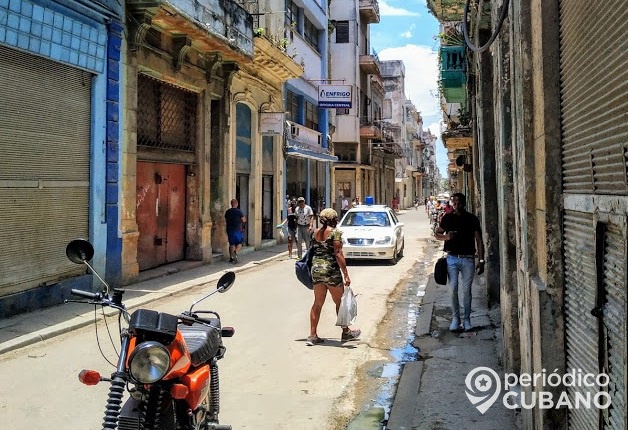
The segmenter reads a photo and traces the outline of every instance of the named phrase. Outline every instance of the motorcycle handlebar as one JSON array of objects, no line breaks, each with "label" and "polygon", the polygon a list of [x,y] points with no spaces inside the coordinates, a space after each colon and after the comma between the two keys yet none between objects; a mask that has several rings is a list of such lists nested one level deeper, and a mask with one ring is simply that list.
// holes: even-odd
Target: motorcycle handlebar
[{"label": "motorcycle handlebar", "polygon": [[81,290],[76,289],[72,289],[70,294],[77,296],[89,299],[96,301],[100,300],[101,297],[99,293],[93,293]]}]

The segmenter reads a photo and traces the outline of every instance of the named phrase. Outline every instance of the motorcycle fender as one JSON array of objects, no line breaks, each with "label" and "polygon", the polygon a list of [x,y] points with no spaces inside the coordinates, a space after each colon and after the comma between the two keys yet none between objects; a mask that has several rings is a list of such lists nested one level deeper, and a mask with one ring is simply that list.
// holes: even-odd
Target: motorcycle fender
[{"label": "motorcycle fender", "polygon": [[210,386],[210,372],[209,365],[205,365],[191,371],[181,378],[181,382],[188,387],[189,392],[185,399],[187,403],[192,410],[195,410],[208,395]]}]

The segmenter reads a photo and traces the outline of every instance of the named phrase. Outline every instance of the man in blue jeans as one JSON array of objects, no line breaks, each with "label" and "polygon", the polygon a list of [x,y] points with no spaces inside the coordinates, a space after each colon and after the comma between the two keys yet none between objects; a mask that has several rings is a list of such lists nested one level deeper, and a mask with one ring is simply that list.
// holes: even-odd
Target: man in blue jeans
[{"label": "man in blue jeans", "polygon": [[231,208],[226,211],[225,216],[227,237],[228,235],[230,262],[234,264],[238,262],[238,253],[242,247],[243,235],[243,227],[246,222],[246,218],[240,208],[239,210],[239,203],[237,199],[231,199]]},{"label": "man in blue jeans", "polygon": [[[444,215],[435,233],[436,239],[445,241],[444,250],[447,254],[448,279],[451,290],[452,310],[452,320],[449,330],[456,331],[463,329],[468,332],[473,329],[470,320],[472,295],[471,290],[473,280],[476,269],[475,259],[479,258],[477,272],[480,276],[484,271],[484,248],[482,238],[482,233],[479,219],[474,215],[466,211],[466,196],[461,193],[456,193],[452,197],[453,212]],[[460,308],[458,295],[459,275],[462,279],[463,303],[464,307],[462,326],[460,318]]]}]

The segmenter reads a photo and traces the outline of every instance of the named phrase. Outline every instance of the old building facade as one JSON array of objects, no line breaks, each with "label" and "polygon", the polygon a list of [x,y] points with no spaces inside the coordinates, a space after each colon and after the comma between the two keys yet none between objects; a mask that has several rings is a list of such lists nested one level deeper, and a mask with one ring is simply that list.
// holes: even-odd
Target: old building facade
[{"label": "old building facade", "polygon": [[[503,359],[506,371],[533,374],[548,368],[563,373],[578,372],[609,375],[609,386],[521,387],[529,397],[542,389],[557,394],[565,391],[573,403],[578,396],[594,396],[603,391],[611,400],[610,408],[523,409],[524,428],[581,429],[587,428],[624,429],[628,424],[626,413],[626,337],[628,178],[626,174],[628,163],[628,70],[625,57],[626,47],[628,4],[620,1],[593,5],[575,0],[554,1],[512,0],[508,9],[500,10],[502,2],[493,1],[480,20],[475,10],[471,19],[478,27],[469,29],[469,35],[478,30],[481,41],[471,40],[477,45],[488,40],[493,32],[500,32],[490,49],[475,53],[460,44],[466,68],[467,108],[472,117],[471,146],[474,200],[482,219],[487,250],[486,282],[490,302],[501,302],[504,344]],[[462,22],[464,1],[427,2],[441,23]]]},{"label": "old building facade", "polygon": [[281,162],[282,135],[265,135],[260,129],[265,112],[283,112],[282,83],[301,74],[303,69],[269,39],[253,33],[253,17],[237,3],[208,0],[195,3],[187,0],[151,3],[128,0],[129,39],[126,48],[126,91],[123,202],[122,208],[123,264],[124,281],[130,281],[142,270],[181,260],[211,261],[212,256],[227,253],[224,214],[232,198],[237,198],[247,218],[244,237],[245,245],[260,247],[264,239],[272,239],[274,221],[280,218],[279,191],[283,180]]}]

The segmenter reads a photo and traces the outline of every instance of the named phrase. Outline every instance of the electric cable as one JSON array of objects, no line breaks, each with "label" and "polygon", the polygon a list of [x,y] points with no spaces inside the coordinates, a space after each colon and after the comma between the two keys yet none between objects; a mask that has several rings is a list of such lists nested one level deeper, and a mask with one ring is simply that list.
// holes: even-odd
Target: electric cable
[{"label": "electric cable", "polygon": [[[508,13],[509,3],[510,0],[503,0],[502,8],[500,17],[495,30],[488,41],[483,46],[477,47],[470,39],[468,32],[468,28],[467,24],[469,8],[470,6],[471,0],[466,0],[464,11],[462,24],[464,37],[467,45],[472,51],[480,53],[488,49],[492,44],[496,38],[499,34],[501,30],[502,25]],[[481,15],[480,7],[477,13]]]}]

